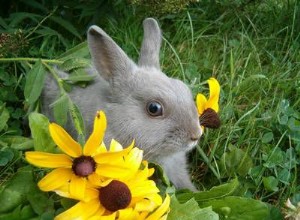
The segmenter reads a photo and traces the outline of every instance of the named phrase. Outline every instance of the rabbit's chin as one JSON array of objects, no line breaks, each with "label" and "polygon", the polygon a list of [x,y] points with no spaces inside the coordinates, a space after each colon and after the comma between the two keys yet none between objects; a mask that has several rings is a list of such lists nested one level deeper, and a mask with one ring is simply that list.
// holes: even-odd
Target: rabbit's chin
[{"label": "rabbit's chin", "polygon": [[198,141],[192,141],[188,143],[186,147],[186,150],[189,151],[193,149],[198,143]]}]

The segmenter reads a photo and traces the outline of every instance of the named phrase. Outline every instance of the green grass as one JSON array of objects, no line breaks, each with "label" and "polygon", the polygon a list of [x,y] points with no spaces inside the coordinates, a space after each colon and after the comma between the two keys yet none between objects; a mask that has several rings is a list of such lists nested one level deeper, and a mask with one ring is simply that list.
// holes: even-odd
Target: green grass
[{"label": "green grass", "polygon": [[[297,49],[299,45],[299,34],[295,32],[296,18],[299,14],[298,5],[284,5],[280,7],[274,2],[270,1],[259,6],[251,5],[243,9],[246,13],[237,9],[228,10],[212,19],[205,13],[201,13],[195,8],[174,21],[172,28],[165,30],[166,41],[163,58],[164,70],[182,79],[191,86],[195,94],[200,91],[207,91],[207,87],[203,85],[203,81],[211,76],[216,77],[220,82],[222,87],[221,98],[221,109],[222,127],[218,130],[206,131],[200,147],[208,155],[206,159],[200,155],[192,157],[192,168],[195,180],[205,190],[219,181],[223,182],[234,176],[233,170],[245,169],[250,168],[247,174],[243,171],[239,177],[244,184],[247,195],[273,203],[281,205],[290,197],[299,192],[298,182],[299,174],[297,167],[299,159],[299,121],[296,129],[280,123],[280,117],[290,117],[288,111],[295,111],[294,117],[299,120],[299,72],[300,68],[298,60],[299,56]],[[241,149],[246,155],[230,155],[230,150]],[[267,164],[275,153],[279,157],[278,161],[272,161],[271,165]],[[276,187],[270,188],[268,180],[274,180],[269,176],[273,176]],[[283,108],[283,102],[289,102],[289,110]],[[217,173],[213,174],[208,166],[214,167]],[[242,163],[248,159],[252,161],[252,165]],[[296,132],[298,136],[293,139],[291,135]],[[225,155],[229,159],[221,160]],[[173,30],[177,30],[175,34],[171,34]],[[209,166],[203,161],[209,161]],[[224,160],[226,164],[224,168]]]},{"label": "green grass", "polygon": [[[201,1],[190,6],[188,10],[170,15],[160,15],[159,19],[163,32],[164,39],[161,51],[162,70],[170,76],[180,78],[190,86],[195,96],[198,92],[207,93],[208,89],[205,81],[212,76],[217,78],[221,85],[220,115],[223,125],[217,130],[206,129],[200,144],[190,156],[191,173],[193,180],[200,190],[207,190],[212,187],[229,181],[237,176],[244,196],[261,200],[282,208],[289,197],[295,203],[300,201],[299,172],[300,150],[300,31],[300,10],[298,1],[286,1],[266,0],[237,4],[244,1],[227,1],[223,2]],[[138,9],[135,16],[133,8],[116,2],[111,17],[103,7],[103,18],[91,13],[101,9],[101,4],[91,3],[80,9],[67,2],[71,14],[65,14],[66,25],[58,27],[56,21],[49,19],[52,15],[57,16],[64,10],[61,6],[52,11],[53,6],[49,5],[48,12],[49,18],[41,15],[46,9],[30,8],[30,6],[13,4],[12,10],[20,12],[24,10],[31,13],[26,19],[20,14],[6,18],[4,11],[0,23],[3,33],[9,33],[13,40],[18,36],[22,43],[18,45],[14,40],[4,42],[14,50],[2,47],[0,58],[31,57],[49,59],[53,59],[84,40],[86,27],[94,21],[103,27],[133,59],[137,59],[142,38],[141,24],[144,16]],[[23,93],[26,75],[31,67],[32,62],[24,62],[6,63],[0,67],[1,90],[0,111],[0,160],[3,165],[0,169],[0,192],[19,167],[25,166],[21,152],[30,148],[31,139],[27,138],[18,149],[8,137],[28,137],[29,133],[28,127],[22,124],[22,118],[26,116],[26,112],[33,111],[39,105],[29,105],[24,100]],[[81,15],[78,23],[72,16],[77,16]],[[4,158],[10,158],[5,164]],[[120,12],[121,16],[113,16]],[[18,29],[22,30],[19,34]]]}]

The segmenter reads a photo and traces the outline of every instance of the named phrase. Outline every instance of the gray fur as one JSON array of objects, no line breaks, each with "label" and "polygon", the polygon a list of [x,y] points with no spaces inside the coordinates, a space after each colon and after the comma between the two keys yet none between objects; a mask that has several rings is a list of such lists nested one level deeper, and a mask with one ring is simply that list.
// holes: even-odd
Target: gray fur
[{"label": "gray fur", "polygon": [[[134,138],[137,147],[144,150],[145,159],[161,164],[170,179],[177,188],[186,188],[195,190],[187,172],[186,153],[195,146],[202,133],[199,122],[198,115],[192,94],[187,86],[179,80],[167,77],[159,68],[159,53],[161,38],[160,28],[155,20],[150,18],[144,21],[144,39],[142,45],[142,49],[138,65],[134,63],[112,39],[100,27],[92,26],[88,31],[88,43],[94,66],[90,71],[99,73],[93,83],[86,88],[75,88],[70,92],[70,96],[82,112],[87,127],[87,131],[91,133],[95,112],[100,109],[104,110],[107,116],[108,126],[105,138],[107,144],[112,137],[125,146],[129,145]],[[57,87],[54,81],[48,80],[43,93],[43,112],[51,116],[48,105],[56,98]],[[146,103],[152,100],[159,101],[164,107],[164,116],[153,117],[149,116],[146,110]]]},{"label": "gray fur", "polygon": [[159,56],[160,49],[162,37],[161,36],[161,31],[156,21],[152,18],[148,18],[143,21],[144,30],[144,38],[142,44],[140,55],[138,63],[139,66],[150,66],[160,69]]}]

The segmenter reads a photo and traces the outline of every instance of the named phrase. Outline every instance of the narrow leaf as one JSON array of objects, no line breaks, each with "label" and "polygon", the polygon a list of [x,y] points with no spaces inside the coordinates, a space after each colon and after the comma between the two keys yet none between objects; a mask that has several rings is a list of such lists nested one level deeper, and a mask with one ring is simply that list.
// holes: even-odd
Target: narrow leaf
[{"label": "narrow leaf", "polygon": [[0,105],[0,131],[4,130],[7,126],[7,122],[9,118],[10,117],[9,112],[5,107],[5,105],[4,103],[1,107]]},{"label": "narrow leaf", "polygon": [[81,39],[81,36],[80,35],[74,26],[69,22],[59,17],[55,16],[52,16],[48,18],[50,19],[56,23],[61,26],[68,31],[78,38]]},{"label": "narrow leaf", "polygon": [[90,65],[90,61],[86,59],[82,58],[73,58],[66,60],[61,66],[60,64],[60,68],[64,71],[69,71],[73,69],[86,67]]},{"label": "narrow leaf", "polygon": [[54,116],[55,120],[59,125],[64,126],[67,122],[68,118],[69,102],[69,97],[65,94],[64,94],[60,96],[55,102],[50,105],[50,107],[53,107]]},{"label": "narrow leaf", "polygon": [[41,61],[39,61],[41,60],[37,61],[33,67],[27,74],[26,78],[26,82],[24,90],[24,95],[26,100],[29,104],[33,104],[39,97],[42,91],[44,84],[46,73],[46,72]]},{"label": "narrow leaf", "polygon": [[95,78],[97,76],[93,75],[89,75],[86,70],[87,69],[79,68],[72,72],[66,80],[68,82],[72,83],[85,82],[89,82]]},{"label": "narrow leaf", "polygon": [[67,60],[71,58],[78,57],[85,57],[89,55],[89,51],[88,46],[86,41],[85,41],[68,50],[57,58],[63,61]]},{"label": "narrow leaf", "polygon": [[71,115],[72,120],[76,130],[78,134],[78,142],[82,145],[84,144],[85,140],[85,130],[84,121],[81,113],[77,106],[74,103],[70,102],[69,104],[69,108]]}]

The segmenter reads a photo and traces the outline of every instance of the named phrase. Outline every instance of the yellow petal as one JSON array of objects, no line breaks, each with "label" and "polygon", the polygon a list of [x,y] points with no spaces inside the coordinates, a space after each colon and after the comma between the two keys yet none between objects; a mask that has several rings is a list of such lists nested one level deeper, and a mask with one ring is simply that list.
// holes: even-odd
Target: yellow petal
[{"label": "yellow petal", "polygon": [[169,213],[166,214],[159,219],[160,220],[167,220],[168,214]]},{"label": "yellow petal", "polygon": [[147,172],[147,174],[148,172],[147,177],[150,177],[154,174],[155,170],[154,168],[148,168],[148,161],[144,160],[143,162],[142,160],[142,166],[143,164],[144,168],[141,168],[142,172]]},{"label": "yellow petal", "polygon": [[98,199],[97,199],[87,202],[83,202],[81,201],[66,211],[60,214],[53,219],[57,220],[75,219],[77,220],[87,220],[97,212],[100,207],[100,204]]},{"label": "yellow petal", "polygon": [[158,193],[159,191],[159,190],[156,186],[155,182],[151,180],[148,180],[144,181],[139,181],[139,183],[140,184],[136,185],[129,184],[130,192],[131,190],[132,197],[145,197],[145,195],[154,193]]},{"label": "yellow petal", "polygon": [[94,120],[94,124],[93,131],[91,135],[87,141],[85,145],[83,150],[83,154],[89,156],[94,156],[97,150],[97,149],[101,144],[103,140],[104,135],[106,128],[107,123],[106,121],[106,117],[103,111],[98,111]]},{"label": "yellow petal", "polygon": [[212,109],[216,112],[220,111],[219,110],[219,100],[220,90],[220,86],[218,82],[215,78],[210,78],[208,81],[209,86],[210,94],[207,104],[207,108],[211,108]]},{"label": "yellow petal", "polygon": [[[66,185],[62,185],[59,189],[58,187],[54,192],[62,197],[78,200],[78,198],[70,194],[70,184],[64,184]],[[95,188],[86,187],[85,192],[84,199],[81,201],[88,202],[91,200],[98,199],[99,197],[99,191]]]},{"label": "yellow petal", "polygon": [[96,188],[86,188],[85,193],[84,201],[88,201],[96,199],[99,199],[99,190]]},{"label": "yellow petal", "polygon": [[128,170],[128,168],[124,166],[125,167],[119,166],[115,166],[103,164],[103,165],[98,166],[96,169],[96,173],[101,176],[103,177],[117,179],[123,178],[131,174],[130,170]]},{"label": "yellow petal", "polygon": [[205,109],[207,101],[206,97],[203,94],[199,93],[198,92],[196,99],[196,103],[199,116],[200,115],[202,115]]},{"label": "yellow petal", "polygon": [[104,181],[99,185],[102,187],[104,187],[111,183],[113,180],[114,179],[109,179],[105,181]]},{"label": "yellow petal", "polygon": [[126,165],[131,171],[133,175],[134,175],[136,171],[140,168],[143,157],[143,151],[137,148],[133,148],[129,153],[128,155],[124,157]]},{"label": "yellow petal", "polygon": [[82,155],[82,149],[80,145],[60,126],[54,123],[49,124],[49,128],[50,134],[53,140],[62,151],[70,156],[74,157],[78,157]]},{"label": "yellow petal", "polygon": [[125,208],[127,209],[118,210],[118,219],[121,220],[133,220],[138,219],[138,213],[134,210],[131,208]]},{"label": "yellow petal", "polygon": [[55,169],[48,174],[42,179],[38,182],[38,184],[39,188],[43,191],[52,191],[60,187],[65,184],[67,184],[70,179],[71,179],[72,173],[71,169],[65,168],[58,168],[56,169]]},{"label": "yellow petal", "polygon": [[83,200],[84,196],[85,196],[85,192],[86,182],[87,181],[86,178],[73,175],[71,179],[70,186],[70,194],[73,198],[77,198],[79,200]]},{"label": "yellow petal", "polygon": [[101,178],[98,174],[94,172],[95,173],[90,174],[87,178],[88,178],[89,184],[91,184],[93,186],[100,186],[101,182],[102,184],[102,180]]},{"label": "yellow petal", "polygon": [[154,174],[155,170],[154,168],[150,168],[149,170],[148,168],[148,177],[150,177]]},{"label": "yellow petal", "polygon": [[70,168],[72,165],[72,161],[70,157],[64,154],[55,154],[43,152],[25,152],[25,157],[28,162],[34,165],[39,167],[54,168],[63,167]]},{"label": "yellow petal", "polygon": [[110,147],[109,151],[112,152],[116,152],[124,150],[123,149],[122,145],[118,142],[116,140],[112,139],[110,145]]},{"label": "yellow petal", "polygon": [[[117,164],[117,161],[123,161],[123,156],[126,156],[132,149],[134,145],[134,141],[130,146],[124,149],[119,151],[115,151],[111,152],[111,151],[100,153],[95,156],[94,155],[94,160],[99,164]],[[116,141],[112,142],[113,143],[117,143]],[[116,149],[115,147],[112,148]]]},{"label": "yellow petal", "polygon": [[168,194],[167,194],[165,199],[162,205],[157,209],[150,215],[145,219],[147,220],[157,220],[159,219],[168,212],[170,203],[170,198]]},{"label": "yellow petal", "polygon": [[140,216],[139,216],[138,220],[145,220],[147,215],[150,213],[147,211],[145,212],[140,212]]},{"label": "yellow petal", "polygon": [[97,153],[100,153],[107,152],[107,149],[103,141],[100,146],[97,150]]},{"label": "yellow petal", "polygon": [[[99,216],[95,215],[91,218],[88,220],[115,220],[116,218],[116,216],[117,212],[115,212],[109,215],[105,215]],[[122,220],[124,220],[123,218]]]},{"label": "yellow petal", "polygon": [[144,211],[151,212],[157,207],[157,204],[152,201],[148,199],[143,199],[138,202],[136,202],[135,209],[136,210],[139,212],[143,211],[144,213]]},{"label": "yellow petal", "polygon": [[[105,209],[101,204],[100,207],[99,207],[97,212],[91,217],[90,216],[89,220],[96,220],[103,219],[102,217],[103,213],[104,215]],[[111,218],[114,220],[115,220],[115,217],[116,213],[114,213],[113,217],[113,219],[111,215],[110,219]]]},{"label": "yellow petal", "polygon": [[161,205],[163,201],[161,196],[157,193],[152,193],[154,194],[150,194],[145,197],[145,199],[147,199],[153,202],[158,206],[159,206]]}]

